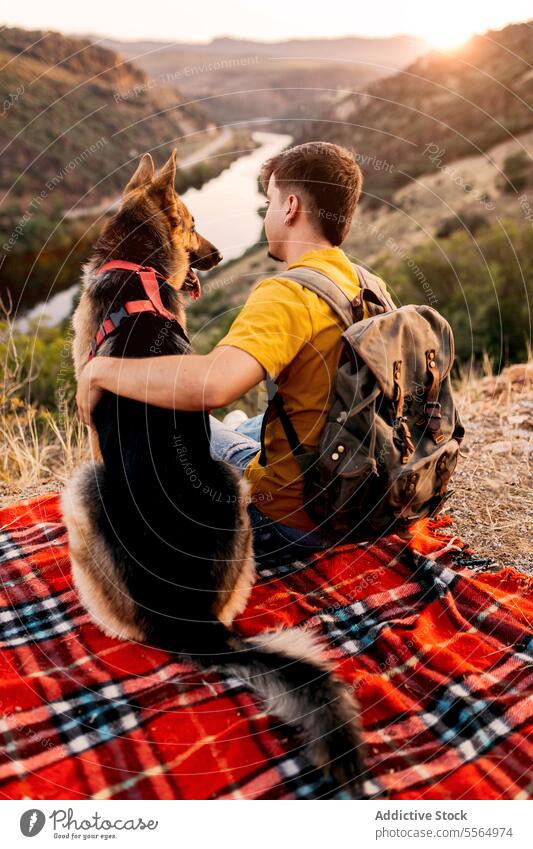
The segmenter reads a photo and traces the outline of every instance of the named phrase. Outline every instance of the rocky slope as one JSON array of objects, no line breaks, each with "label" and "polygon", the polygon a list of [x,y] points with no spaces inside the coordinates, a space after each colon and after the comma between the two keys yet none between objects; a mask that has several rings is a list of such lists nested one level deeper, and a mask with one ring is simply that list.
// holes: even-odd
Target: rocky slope
[{"label": "rocky slope", "polygon": [[126,61],[117,53],[85,40],[68,37],[56,32],[29,31],[16,28],[4,28],[0,33],[0,82],[4,100],[0,134],[3,167],[0,173],[0,190],[4,217],[19,210],[31,216],[59,206],[63,209],[87,192],[84,205],[115,194],[121,189],[132,168],[132,159],[147,150],[154,151],[160,161],[180,139],[192,135],[196,138],[213,124],[199,107],[188,103],[177,87],[153,86],[146,72]]},{"label": "rocky slope", "polygon": [[421,174],[435,171],[444,162],[448,163],[459,157],[477,154],[533,128],[533,113],[530,105],[533,98],[533,43],[531,23],[522,23],[474,37],[453,53],[432,52],[420,58],[404,70],[354,94],[348,94],[325,111],[321,122],[301,122],[293,127],[297,140],[326,139],[352,147],[362,156],[371,156],[383,163],[381,167],[368,170],[366,192],[383,196]]},{"label": "rocky slope", "polygon": [[355,37],[320,39],[293,39],[275,42],[266,42],[228,38],[217,38],[206,44],[183,43],[103,41],[137,63],[155,78],[168,80],[192,97],[204,99],[202,106],[220,124],[236,121],[266,121],[278,118],[304,120],[318,116],[321,110],[336,102],[343,92],[359,89],[406,66],[429,49],[426,41],[410,36],[398,36],[387,38],[365,38]]}]

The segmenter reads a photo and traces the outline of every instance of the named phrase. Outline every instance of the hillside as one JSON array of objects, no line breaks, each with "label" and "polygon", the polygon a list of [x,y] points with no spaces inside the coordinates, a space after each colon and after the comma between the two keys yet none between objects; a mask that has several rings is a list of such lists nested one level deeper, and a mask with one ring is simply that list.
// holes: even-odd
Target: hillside
[{"label": "hillside", "polygon": [[344,144],[364,155],[377,157],[383,165],[367,172],[366,192],[387,198],[393,190],[422,174],[436,170],[459,157],[477,154],[533,128],[533,113],[530,105],[533,99],[533,41],[530,24],[523,23],[474,37],[454,53],[433,52],[417,60],[404,70],[355,94],[348,94],[323,112],[322,121],[295,124],[292,128],[298,141],[320,138]]},{"label": "hillside", "polygon": [[336,100],[340,92],[356,89],[404,67],[428,50],[428,45],[420,39],[408,36],[389,38],[370,38],[294,39],[278,42],[249,41],[230,38],[217,38],[206,44],[185,43],[101,41],[132,60],[155,78],[173,83],[192,97],[206,100],[201,105],[219,123],[286,117],[307,119],[320,114],[320,110]]},{"label": "hillside", "polygon": [[154,151],[161,161],[175,143],[190,134],[198,145],[200,134],[212,125],[199,106],[187,103],[177,87],[151,87],[147,73],[109,49],[57,33],[5,28],[0,33],[0,81],[5,100],[0,132],[3,166],[0,177],[4,217],[22,210],[32,214],[57,207],[64,209],[87,192],[84,205],[117,194],[132,169],[131,159],[147,150]]},{"label": "hillside", "polygon": [[409,64],[409,58],[428,51],[427,42],[413,36],[401,35],[392,37],[376,38],[351,36],[335,38],[319,38],[290,39],[279,41],[264,41],[226,37],[217,37],[205,43],[149,41],[125,41],[106,39],[100,39],[102,44],[117,50],[129,58],[137,57],[146,53],[143,66],[150,66],[152,71],[162,62],[167,63],[166,55],[181,56],[181,55],[225,58],[246,56],[273,57],[315,58],[319,57],[353,62],[370,63],[386,63],[391,67],[400,67]]}]

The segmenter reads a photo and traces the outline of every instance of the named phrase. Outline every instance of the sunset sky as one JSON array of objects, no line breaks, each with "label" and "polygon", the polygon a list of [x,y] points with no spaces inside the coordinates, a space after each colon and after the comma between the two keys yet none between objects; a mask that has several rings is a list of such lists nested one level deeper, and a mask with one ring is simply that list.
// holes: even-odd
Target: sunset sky
[{"label": "sunset sky", "polygon": [[139,4],[93,0],[89,3],[74,3],[70,0],[26,0],[23,4],[4,4],[2,24],[23,26],[32,29],[56,29],[64,32],[103,35],[124,39],[153,39],[185,41],[208,41],[214,37],[224,35],[265,40],[278,40],[293,37],[328,37],[352,35],[381,36],[411,34],[425,38],[434,46],[445,48],[456,46],[472,34],[500,28],[511,22],[533,19],[533,0],[507,0],[503,4],[482,0],[448,0],[439,4],[425,0],[383,0],[373,3],[357,3],[352,0],[337,0],[332,4],[324,4],[324,14],[320,15],[320,4],[299,0],[212,0],[188,2],[177,0],[153,0],[144,8]]}]

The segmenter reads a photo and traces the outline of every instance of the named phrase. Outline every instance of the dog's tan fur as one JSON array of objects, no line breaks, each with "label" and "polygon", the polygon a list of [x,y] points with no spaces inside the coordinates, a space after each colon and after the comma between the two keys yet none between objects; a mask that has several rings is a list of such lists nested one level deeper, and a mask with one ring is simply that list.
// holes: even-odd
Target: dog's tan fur
[{"label": "dog's tan fur", "polygon": [[224,585],[219,594],[219,598],[212,611],[222,623],[229,627],[237,615],[245,610],[256,576],[255,571],[255,561],[253,551],[253,538],[246,506],[246,502],[251,488],[249,482],[242,477],[239,481],[240,494],[240,502],[239,519],[242,532],[239,536],[238,551],[235,552],[236,559],[226,564]]},{"label": "dog's tan fur", "polygon": [[73,579],[83,605],[89,613],[94,623],[109,635],[125,639],[142,640],[144,636],[134,622],[134,606],[123,583],[117,575],[112,557],[100,535],[96,533],[87,511],[87,489],[88,477],[97,480],[98,468],[92,463],[78,470],[61,497],[62,510],[64,521],[68,529],[69,549]]},{"label": "dog's tan fur", "polygon": [[[192,214],[174,190],[176,171],[176,150],[174,149],[170,158],[155,176],[153,158],[148,154],[144,155],[135,173],[127,185],[120,206],[120,210],[135,205],[145,218],[157,226],[163,240],[171,239],[173,248],[175,269],[168,282],[178,291],[183,288],[189,267],[189,251],[194,252],[200,259],[199,266],[213,254],[213,245],[196,231]],[[92,259],[83,266],[82,295],[73,316],[74,339],[72,351],[76,380],[87,361],[90,345],[98,329],[99,321],[91,300],[89,282],[101,263],[101,259]],[[103,235],[109,234],[109,255],[111,259],[116,240],[112,219],[106,226]],[[183,303],[179,301],[176,317],[182,327],[186,330],[186,317]]]}]

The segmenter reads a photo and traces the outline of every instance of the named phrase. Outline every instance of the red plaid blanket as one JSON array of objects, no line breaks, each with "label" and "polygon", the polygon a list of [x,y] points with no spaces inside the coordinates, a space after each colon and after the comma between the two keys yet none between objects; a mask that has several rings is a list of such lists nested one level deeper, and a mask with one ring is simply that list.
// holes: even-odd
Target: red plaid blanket
[{"label": "red plaid blanket", "polygon": [[[319,630],[329,638],[329,654],[341,675],[352,683],[361,705],[367,752],[365,791],[367,798],[418,799],[526,798],[531,794],[532,728],[532,580],[511,569],[480,573],[464,565],[466,545],[439,529],[447,521],[421,522],[409,548],[395,535],[370,546],[345,545],[307,562],[262,569],[249,606],[236,625],[246,635],[290,625]],[[161,651],[107,638],[90,622],[72,588],[67,543],[56,494],[0,510],[0,664],[0,792],[4,798],[104,799],[317,798],[326,790],[326,778],[311,779],[291,730],[265,714],[258,699],[236,677],[205,676]]]}]

